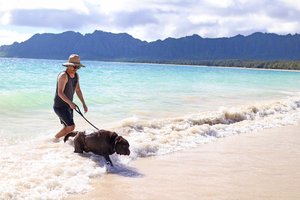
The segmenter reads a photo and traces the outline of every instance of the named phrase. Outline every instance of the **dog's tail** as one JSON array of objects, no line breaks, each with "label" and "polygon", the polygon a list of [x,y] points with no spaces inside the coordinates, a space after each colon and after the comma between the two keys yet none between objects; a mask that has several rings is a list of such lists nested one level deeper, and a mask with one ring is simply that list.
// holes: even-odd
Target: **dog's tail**
[{"label": "dog's tail", "polygon": [[75,132],[71,132],[67,134],[64,138],[64,142],[66,142],[67,141],[69,137],[73,137],[77,135],[79,132],[77,131],[73,131]]}]

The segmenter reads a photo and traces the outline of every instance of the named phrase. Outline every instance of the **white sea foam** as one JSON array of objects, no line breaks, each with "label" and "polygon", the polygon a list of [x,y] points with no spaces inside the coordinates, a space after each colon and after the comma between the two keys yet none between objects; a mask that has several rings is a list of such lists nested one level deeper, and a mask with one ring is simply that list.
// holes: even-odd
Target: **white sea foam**
[{"label": "white sea foam", "polygon": [[117,130],[128,138],[132,147],[132,158],[164,154],[187,148],[193,147],[221,137],[225,137],[234,134],[248,133],[253,131],[257,131],[265,128],[269,128],[291,124],[294,124],[300,120],[300,96],[283,100],[267,102],[240,107],[228,108],[221,108],[216,112],[203,112],[198,114],[186,116],[179,118],[145,121],[134,118],[129,118],[123,121]]},{"label": "white sea foam", "polygon": [[142,157],[160,155],[197,146],[217,139],[235,134],[247,133],[263,129],[295,123],[300,120],[300,97],[295,97],[283,100],[268,102],[241,107],[227,108],[224,107],[214,112],[202,112],[197,114],[174,118],[151,120],[141,120],[135,117],[126,119],[121,122],[119,126],[112,127],[118,134],[122,135],[129,141],[131,153],[130,157],[115,155],[111,156],[116,167],[112,169],[107,168],[103,157],[91,154],[85,154],[82,156],[72,153],[74,149],[70,142],[66,144],[62,142],[58,143],[53,143],[49,140],[49,136],[42,136],[47,138],[38,138],[28,141],[17,142],[12,145],[5,145],[0,147],[1,154],[0,155],[1,168],[0,173],[0,199],[60,199],[74,193],[83,193],[89,190],[91,186],[89,183],[91,179],[97,177],[101,180],[101,176],[109,171],[110,172],[126,176],[134,176],[138,175],[138,171],[132,170],[128,166],[128,161]]},{"label": "white sea foam", "polygon": [[[42,139],[40,138],[33,141],[20,143],[12,146],[0,147],[1,154],[0,155],[1,164],[0,177],[0,199],[61,199],[69,194],[86,192],[91,187],[89,183],[90,179],[94,177],[99,177],[109,170],[106,166],[103,157],[92,155],[94,154],[85,154],[83,157],[73,153],[74,148],[70,145],[61,143],[54,143],[48,139]],[[117,167],[120,161],[113,156],[112,160],[116,163]]]}]

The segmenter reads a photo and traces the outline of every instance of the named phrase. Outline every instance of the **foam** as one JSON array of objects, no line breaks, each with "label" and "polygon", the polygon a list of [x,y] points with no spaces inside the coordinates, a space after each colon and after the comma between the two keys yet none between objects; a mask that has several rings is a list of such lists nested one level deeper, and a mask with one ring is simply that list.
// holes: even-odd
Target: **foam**
[{"label": "foam", "polygon": [[38,139],[33,141],[20,143],[16,145],[3,147],[0,148],[0,152],[7,152],[0,155],[1,165],[0,178],[0,190],[1,198],[6,199],[61,199],[69,194],[86,192],[90,187],[89,182],[91,178],[103,175],[107,170],[104,164],[105,162],[100,158],[93,155],[79,156],[73,153],[73,146],[61,143],[52,143],[51,141],[44,139]]},{"label": "foam", "polygon": [[258,130],[291,124],[294,124],[300,120],[300,97],[295,97],[277,101],[270,101],[262,103],[255,103],[251,105],[228,108],[223,107],[215,112],[202,112],[197,114],[175,118],[152,120],[140,120],[137,118],[129,118],[122,121],[120,125],[116,130],[120,133],[126,136],[132,146],[131,155],[133,159],[140,157],[159,155],[173,152],[179,150],[192,147],[223,137],[229,136],[235,134],[247,133]]}]

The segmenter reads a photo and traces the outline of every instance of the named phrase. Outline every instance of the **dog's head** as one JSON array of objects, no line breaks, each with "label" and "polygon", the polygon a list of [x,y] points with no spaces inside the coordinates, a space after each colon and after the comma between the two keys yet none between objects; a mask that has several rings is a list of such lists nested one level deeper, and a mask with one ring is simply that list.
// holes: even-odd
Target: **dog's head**
[{"label": "dog's head", "polygon": [[117,136],[116,140],[115,141],[115,147],[116,153],[120,154],[121,155],[130,155],[130,153],[129,146],[130,146],[128,141],[124,138],[121,136]]}]

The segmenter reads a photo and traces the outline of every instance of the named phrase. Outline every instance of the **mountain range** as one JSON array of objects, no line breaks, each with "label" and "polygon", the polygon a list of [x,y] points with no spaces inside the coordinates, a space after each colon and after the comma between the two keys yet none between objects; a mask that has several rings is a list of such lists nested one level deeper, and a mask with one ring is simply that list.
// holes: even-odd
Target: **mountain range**
[{"label": "mountain range", "polygon": [[89,60],[131,61],[152,62],[164,62],[214,60],[238,59],[243,60],[300,60],[300,34],[279,35],[271,33],[265,33],[257,32],[247,36],[237,35],[233,37],[213,38],[203,38],[196,34],[180,38],[168,38],[164,40],[159,40],[151,42],[144,41],[137,39],[126,33],[118,33],[118,34],[100,31],[96,31],[84,35],[80,33],[71,31],[67,31],[59,34],[46,33],[33,35],[30,39],[20,43],[15,42],[11,45],[4,45],[0,47],[0,56],[5,57],[37,58],[52,59],[66,59],[72,53],[78,53],[82,59]]}]

